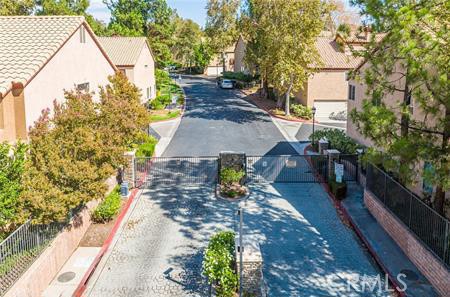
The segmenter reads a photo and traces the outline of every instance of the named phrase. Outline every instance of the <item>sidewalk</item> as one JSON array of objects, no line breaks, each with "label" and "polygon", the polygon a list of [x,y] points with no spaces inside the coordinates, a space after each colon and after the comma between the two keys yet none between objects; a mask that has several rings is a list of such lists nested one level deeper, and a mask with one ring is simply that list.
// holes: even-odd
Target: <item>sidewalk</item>
[{"label": "sidewalk", "polygon": [[358,234],[365,243],[369,250],[383,270],[388,273],[390,280],[399,288],[404,288],[403,284],[396,277],[400,274],[406,275],[398,278],[408,286],[403,296],[414,297],[426,297],[439,296],[427,279],[422,274],[403,252],[400,248],[394,241],[378,223],[365,207],[363,199],[363,193],[364,189],[355,182],[347,182],[348,190],[347,198],[343,200],[342,205],[343,210],[347,213],[348,217]]}]

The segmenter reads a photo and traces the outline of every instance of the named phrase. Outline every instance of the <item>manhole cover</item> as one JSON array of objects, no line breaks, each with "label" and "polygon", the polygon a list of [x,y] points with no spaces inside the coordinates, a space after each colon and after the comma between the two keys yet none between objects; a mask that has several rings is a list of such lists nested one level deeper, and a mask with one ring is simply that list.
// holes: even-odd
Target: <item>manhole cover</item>
[{"label": "manhole cover", "polygon": [[417,281],[419,278],[417,274],[413,271],[408,269],[404,269],[400,271],[400,273],[405,275],[406,279],[412,281]]},{"label": "manhole cover", "polygon": [[65,272],[58,276],[57,281],[63,283],[68,282],[74,279],[76,275],[76,273],[72,272]]}]

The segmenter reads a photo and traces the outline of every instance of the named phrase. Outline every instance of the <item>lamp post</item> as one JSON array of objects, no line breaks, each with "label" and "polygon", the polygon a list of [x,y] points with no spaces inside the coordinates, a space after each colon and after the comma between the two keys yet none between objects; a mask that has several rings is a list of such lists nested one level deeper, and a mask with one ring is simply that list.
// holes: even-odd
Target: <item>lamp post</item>
[{"label": "lamp post", "polygon": [[315,128],[315,117],[316,109],[314,105],[312,108],[313,121],[312,126],[312,145],[314,149],[314,145],[315,139],[314,140],[315,134],[314,136]]}]

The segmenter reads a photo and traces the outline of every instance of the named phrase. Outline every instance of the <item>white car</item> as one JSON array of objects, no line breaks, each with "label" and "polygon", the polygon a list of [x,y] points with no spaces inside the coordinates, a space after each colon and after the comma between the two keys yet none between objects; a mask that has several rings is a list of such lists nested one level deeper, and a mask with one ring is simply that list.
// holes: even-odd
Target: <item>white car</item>
[{"label": "white car", "polygon": [[233,89],[233,82],[230,80],[225,79],[221,81],[220,86],[223,89]]}]

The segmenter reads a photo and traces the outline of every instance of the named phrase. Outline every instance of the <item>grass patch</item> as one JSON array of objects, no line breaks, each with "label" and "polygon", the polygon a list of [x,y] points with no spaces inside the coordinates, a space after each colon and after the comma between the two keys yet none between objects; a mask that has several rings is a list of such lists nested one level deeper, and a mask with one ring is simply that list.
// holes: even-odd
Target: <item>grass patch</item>
[{"label": "grass patch", "polygon": [[175,118],[179,116],[181,112],[180,110],[169,111],[165,110],[158,110],[158,112],[151,112],[150,116],[149,118],[151,123],[161,121],[170,119]]}]

